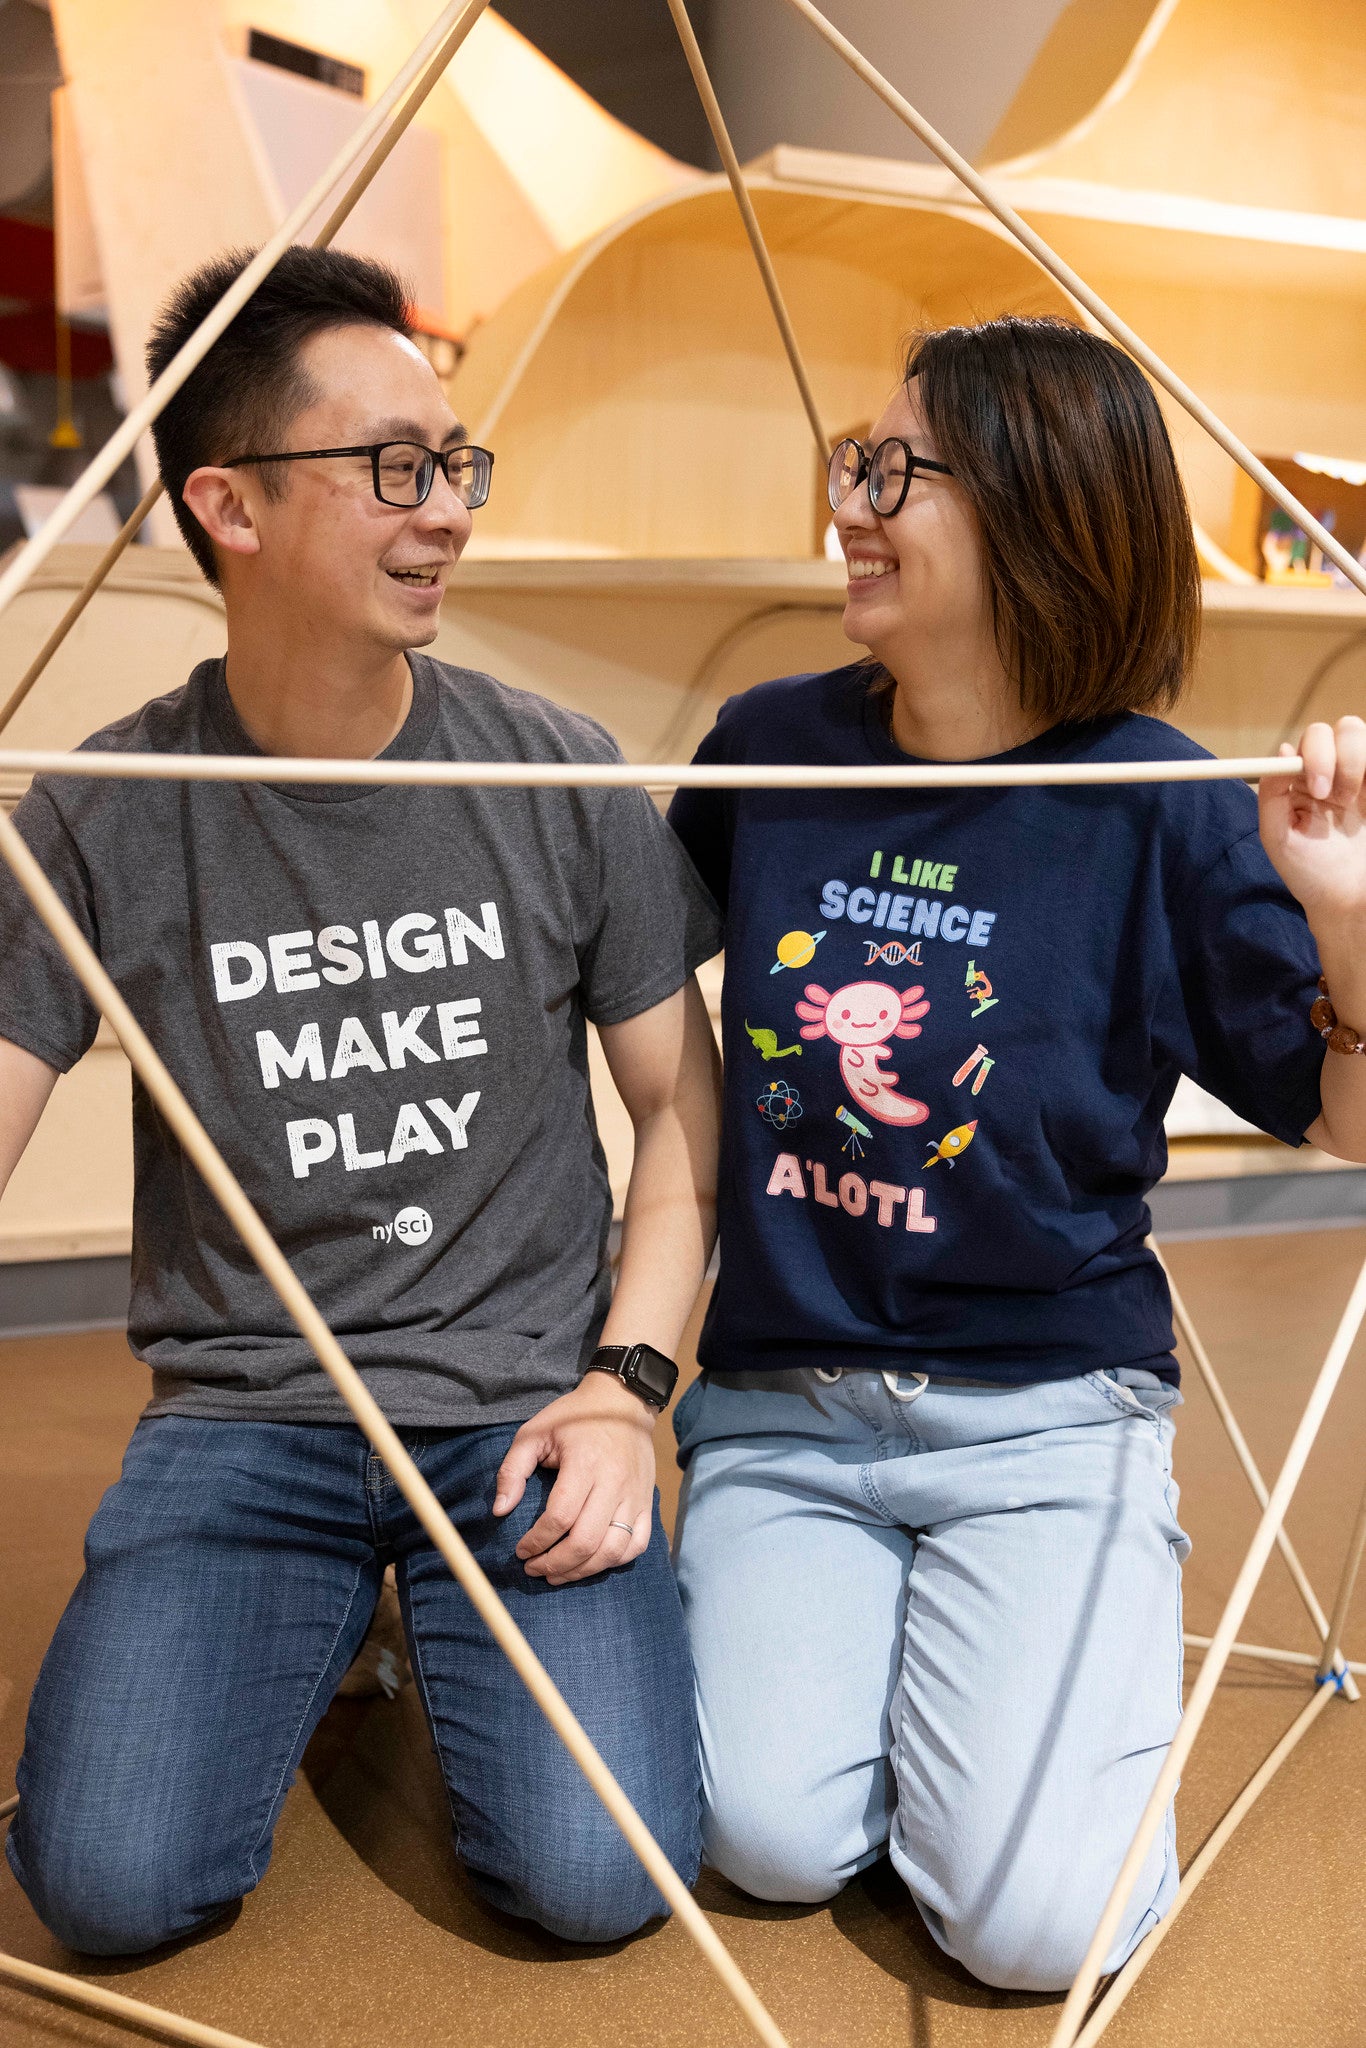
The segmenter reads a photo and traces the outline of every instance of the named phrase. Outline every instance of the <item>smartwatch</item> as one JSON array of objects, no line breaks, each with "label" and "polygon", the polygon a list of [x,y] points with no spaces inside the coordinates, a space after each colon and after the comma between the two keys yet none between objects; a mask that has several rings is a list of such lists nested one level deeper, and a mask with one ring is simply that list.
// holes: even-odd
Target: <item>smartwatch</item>
[{"label": "smartwatch", "polygon": [[661,1412],[666,1408],[672,1396],[678,1377],[678,1367],[661,1352],[646,1344],[628,1346],[616,1345],[599,1346],[586,1369],[605,1372],[617,1378],[648,1404]]}]

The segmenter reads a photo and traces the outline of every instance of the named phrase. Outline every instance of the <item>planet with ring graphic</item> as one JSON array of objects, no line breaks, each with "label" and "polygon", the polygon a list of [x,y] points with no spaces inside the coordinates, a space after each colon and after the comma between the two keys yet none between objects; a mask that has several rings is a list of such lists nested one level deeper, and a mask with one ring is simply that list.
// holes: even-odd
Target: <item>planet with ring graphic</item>
[{"label": "planet with ring graphic", "polygon": [[823,930],[813,934],[804,930],[795,930],[787,933],[778,941],[776,949],[776,961],[770,970],[771,976],[787,968],[798,969],[809,964],[814,955],[816,946],[826,934]]}]

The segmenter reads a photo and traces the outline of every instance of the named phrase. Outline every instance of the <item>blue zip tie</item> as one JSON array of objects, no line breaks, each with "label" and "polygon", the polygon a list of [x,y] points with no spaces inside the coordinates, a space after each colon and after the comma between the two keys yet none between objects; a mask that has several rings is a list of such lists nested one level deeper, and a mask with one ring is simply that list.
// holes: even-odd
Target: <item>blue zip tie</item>
[{"label": "blue zip tie", "polygon": [[1332,1685],[1339,1693],[1343,1692],[1348,1674],[1346,1666],[1340,1670],[1333,1671],[1323,1675],[1315,1675],[1315,1686]]}]

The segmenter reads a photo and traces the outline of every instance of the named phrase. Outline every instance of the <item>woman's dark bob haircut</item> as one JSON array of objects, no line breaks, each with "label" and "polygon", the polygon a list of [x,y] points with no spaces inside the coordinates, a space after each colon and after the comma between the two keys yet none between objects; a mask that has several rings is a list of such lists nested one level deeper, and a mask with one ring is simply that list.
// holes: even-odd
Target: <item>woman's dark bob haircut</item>
[{"label": "woman's dark bob haircut", "polygon": [[957,326],[920,335],[910,345],[904,369],[938,450],[971,504],[980,526],[997,648],[1028,714],[1051,723],[1172,709],[1188,681],[1198,641],[1201,600],[1199,571],[1187,502],[1162,414],[1145,376],[1117,346],[1061,319],[1004,317],[976,326]]}]

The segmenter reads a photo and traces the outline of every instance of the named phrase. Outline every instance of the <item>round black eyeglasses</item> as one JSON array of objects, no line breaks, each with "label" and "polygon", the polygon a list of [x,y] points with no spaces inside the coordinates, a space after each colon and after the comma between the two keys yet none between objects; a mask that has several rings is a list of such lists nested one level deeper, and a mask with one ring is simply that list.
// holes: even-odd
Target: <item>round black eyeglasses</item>
[{"label": "round black eyeglasses", "polygon": [[896,438],[884,439],[869,456],[858,441],[848,437],[837,444],[831,456],[828,473],[828,499],[831,510],[836,511],[866,476],[870,503],[880,517],[893,517],[901,508],[913,477],[924,470],[950,476],[954,473],[947,465],[916,453],[906,441]]},{"label": "round black eyeglasses", "polygon": [[245,455],[220,465],[225,468],[298,460],[367,456],[371,462],[374,494],[382,504],[409,510],[423,504],[429,495],[438,467],[458,499],[470,510],[481,508],[488,499],[494,455],[488,450],[464,443],[446,450],[435,450],[413,442],[393,441],[361,446]]}]

